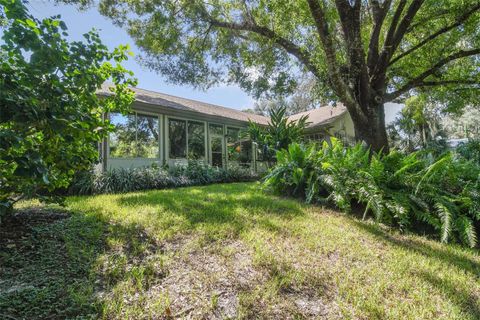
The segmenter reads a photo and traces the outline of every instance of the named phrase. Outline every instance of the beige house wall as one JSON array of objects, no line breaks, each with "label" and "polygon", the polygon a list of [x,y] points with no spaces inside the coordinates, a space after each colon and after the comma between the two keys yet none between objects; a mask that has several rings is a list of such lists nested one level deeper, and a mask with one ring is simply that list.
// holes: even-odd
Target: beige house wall
[{"label": "beige house wall", "polygon": [[321,140],[328,140],[329,136],[340,137],[346,141],[351,142],[355,140],[355,134],[354,125],[350,114],[347,112],[327,123],[313,128],[307,129],[305,135],[307,139],[320,141]]}]

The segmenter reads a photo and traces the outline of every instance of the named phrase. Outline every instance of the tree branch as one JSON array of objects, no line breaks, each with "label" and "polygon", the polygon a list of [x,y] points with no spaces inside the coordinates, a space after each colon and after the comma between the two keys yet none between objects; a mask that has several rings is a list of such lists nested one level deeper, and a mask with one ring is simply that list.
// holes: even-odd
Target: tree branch
[{"label": "tree branch", "polygon": [[366,108],[368,105],[368,100],[370,97],[370,86],[367,67],[365,59],[365,54],[361,34],[361,1],[356,1],[352,7],[351,3],[347,0],[335,0],[336,6],[338,11],[345,40],[346,47],[349,60],[349,67],[348,80],[355,89],[353,91],[356,99],[362,107]]},{"label": "tree branch", "polygon": [[401,0],[398,5],[396,10],[395,10],[393,18],[384,41],[383,51],[384,55],[389,52],[390,48],[391,47],[397,26],[400,20],[401,15],[406,5],[407,1],[408,0]]},{"label": "tree branch", "polygon": [[417,44],[406,51],[400,54],[390,61],[389,65],[393,64],[399,60],[415,51],[434,39],[443,34],[461,25],[465,21],[473,14],[480,9],[480,4],[478,4],[456,19],[455,22],[450,25],[443,28],[432,34]]},{"label": "tree branch", "polygon": [[240,23],[222,21],[215,19],[208,15],[209,16],[205,16],[207,21],[212,25],[217,27],[222,28],[239,31],[246,31],[255,33],[260,35],[271,40],[278,46],[282,48],[294,56],[311,72],[316,76],[319,77],[319,72],[312,61],[310,56],[307,52],[303,50],[291,41],[277,34],[269,28],[257,25],[250,18],[248,22]]},{"label": "tree branch", "polygon": [[396,29],[398,24],[400,20],[401,15],[406,5],[407,0],[400,0],[400,1],[395,11],[384,41],[383,47],[374,68],[372,68],[372,87],[376,88],[380,88],[384,82],[387,67],[391,48]]},{"label": "tree branch", "polygon": [[378,0],[371,0],[371,4],[373,17],[373,26],[368,49],[367,64],[370,71],[373,71],[375,64],[379,57],[379,40],[382,27],[387,13],[391,5],[392,0],[386,0],[381,7]]},{"label": "tree branch", "polygon": [[337,95],[344,100],[345,104],[352,106],[356,104],[354,99],[348,87],[345,83],[341,75],[339,66],[336,57],[336,53],[332,38],[330,33],[328,24],[323,9],[317,0],[307,0],[311,14],[324,49],[329,73],[333,88]]},{"label": "tree branch", "polygon": [[399,24],[394,37],[391,49],[389,56],[389,60],[399,45],[412,22],[415,16],[425,0],[413,0],[408,9],[405,15]]},{"label": "tree branch", "polygon": [[415,78],[407,82],[406,84],[396,91],[386,95],[385,101],[391,101],[397,98],[406,92],[416,87],[422,86],[426,82],[422,81],[429,76],[433,74],[439,69],[448,63],[455,60],[462,58],[476,55],[480,54],[480,48],[475,49],[467,50],[461,50],[442,59],[429,69],[425,71]]},{"label": "tree branch", "polygon": [[455,80],[450,80],[430,81],[424,81],[420,83],[417,87],[421,87],[438,86],[453,84],[475,85],[480,85],[480,80],[479,80],[457,79]]}]

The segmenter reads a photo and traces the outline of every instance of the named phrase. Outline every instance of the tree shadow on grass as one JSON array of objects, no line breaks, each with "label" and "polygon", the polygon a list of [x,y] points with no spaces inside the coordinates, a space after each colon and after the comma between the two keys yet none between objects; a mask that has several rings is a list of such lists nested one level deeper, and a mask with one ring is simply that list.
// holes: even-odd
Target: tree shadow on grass
[{"label": "tree shadow on grass", "polygon": [[449,249],[449,245],[444,245],[441,247],[435,247],[427,243],[412,239],[400,239],[372,224],[368,224],[357,220],[352,220],[354,224],[361,229],[366,231],[380,239],[389,243],[395,246],[403,248],[440,261],[447,264],[454,266],[477,277],[480,277],[480,264],[466,255],[454,252],[453,250]]},{"label": "tree shadow on grass", "polygon": [[472,319],[480,319],[480,296],[468,291],[460,289],[456,284],[451,281],[447,279],[443,279],[439,277],[434,274],[423,271],[416,271],[415,274],[426,282],[427,282],[436,287],[445,297],[460,307],[465,314],[470,315]]},{"label": "tree shadow on grass", "polygon": [[[0,319],[60,319],[80,317],[87,319],[99,318],[106,302],[99,294],[107,297],[125,277],[125,273],[129,270],[142,268],[144,262],[143,257],[161,249],[139,226],[128,226],[111,224],[99,215],[70,212],[66,208],[36,207],[18,209],[15,215],[0,225]],[[99,262],[106,256],[121,256],[122,265],[100,266]],[[112,238],[116,239],[117,247],[113,248],[106,243]],[[151,282],[154,277],[142,277],[139,281]],[[151,283],[140,283],[139,286],[148,287]]]},{"label": "tree shadow on grass", "polygon": [[[396,247],[402,248],[438,261],[444,264],[455,267],[460,270],[468,274],[472,275],[474,280],[480,280],[480,263],[469,257],[465,254],[454,252],[450,245],[443,245],[438,247],[419,240],[411,239],[400,239],[389,233],[383,230],[378,226],[372,224],[368,224],[357,220],[352,220],[354,225],[361,229],[373,235],[377,238],[387,243]],[[414,270],[413,273],[424,281],[431,284],[449,300],[456,304],[464,313],[469,315],[474,319],[480,319],[480,296],[473,291],[463,290],[450,280],[439,277],[432,273],[421,270]],[[478,286],[478,282],[473,282],[472,287]],[[469,249],[461,249],[467,251]]]},{"label": "tree shadow on grass", "polygon": [[143,206],[150,206],[158,209],[158,213],[169,212],[183,217],[193,226],[199,224],[215,226],[228,224],[238,232],[253,226],[261,226],[271,231],[279,231],[278,227],[270,221],[271,216],[283,219],[290,219],[304,214],[303,205],[296,201],[266,196],[259,192],[252,191],[243,193],[236,192],[241,185],[228,184],[230,185],[222,185],[193,188],[186,188],[119,195],[116,201],[120,206],[134,209]]},{"label": "tree shadow on grass", "polygon": [[[154,233],[149,233],[144,229],[151,226],[125,221],[116,221],[104,212],[104,207],[83,209],[79,212],[70,211],[66,208],[47,206],[34,206],[19,210],[13,222],[0,224],[0,318],[35,319],[47,319],[117,317],[121,318],[125,308],[136,311],[145,309],[143,303],[148,300],[148,290],[158,284],[167,275],[168,269],[162,266],[161,260],[164,253],[163,243],[158,243]],[[275,232],[282,229],[271,220],[272,216],[287,219],[303,214],[302,205],[294,201],[267,197],[254,190],[242,193],[246,189],[258,187],[244,184],[233,184],[114,195],[120,205],[131,209],[131,214],[136,214],[137,207],[148,205],[158,209],[159,213],[154,212],[146,214],[161,214],[162,209],[184,217],[192,227],[205,224],[213,229],[224,226],[237,232],[258,226]],[[160,315],[166,312],[160,303],[154,314]],[[81,197],[71,200],[80,202],[89,200]],[[126,301],[125,296],[136,297],[133,301]]]}]

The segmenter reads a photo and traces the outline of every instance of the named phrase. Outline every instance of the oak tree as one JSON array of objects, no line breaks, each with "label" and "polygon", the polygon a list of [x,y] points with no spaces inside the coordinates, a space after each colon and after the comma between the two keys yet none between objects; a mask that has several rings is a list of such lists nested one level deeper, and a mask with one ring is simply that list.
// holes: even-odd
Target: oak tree
[{"label": "oak tree", "polygon": [[[162,1],[122,0],[117,1],[101,0],[99,6],[101,13],[113,19],[115,23],[126,28],[131,36],[144,53],[142,60],[145,65],[165,75],[173,82],[191,84],[201,87],[208,87],[219,82],[237,83],[244,89],[256,95],[266,92],[283,93],[293,90],[299,73],[309,72],[317,79],[319,93],[327,100],[341,102],[346,106],[354,122],[356,137],[366,142],[375,150],[388,149],[384,115],[384,103],[392,101],[401,101],[413,94],[425,92],[450,108],[477,104],[480,79],[480,2],[476,0],[211,0],[166,0]],[[63,0],[87,6],[94,0]]]}]

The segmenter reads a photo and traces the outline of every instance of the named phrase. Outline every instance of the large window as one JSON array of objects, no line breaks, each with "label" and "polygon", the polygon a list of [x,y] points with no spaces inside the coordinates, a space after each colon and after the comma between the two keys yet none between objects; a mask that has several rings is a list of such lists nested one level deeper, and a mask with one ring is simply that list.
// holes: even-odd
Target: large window
[{"label": "large window", "polygon": [[127,115],[123,115],[119,113],[110,113],[110,122],[115,126],[115,130],[110,136],[109,144],[110,152],[110,157],[117,158],[131,158],[135,157],[150,158],[157,158],[159,153],[158,117],[138,114]]},{"label": "large window", "polygon": [[188,121],[188,158],[194,160],[205,160],[205,126],[203,122],[198,122]]},{"label": "large window", "polygon": [[157,158],[158,156],[159,139],[158,128],[158,117],[138,114],[137,117],[137,157],[150,158]]},{"label": "large window", "polygon": [[184,159],[186,158],[194,160],[205,160],[205,126],[203,122],[190,121],[175,119],[169,119],[169,159]]},{"label": "large window", "polygon": [[223,125],[209,124],[210,146],[210,151],[211,165],[215,167],[223,167],[224,163],[224,142]]},{"label": "large window", "polygon": [[228,127],[227,130],[227,153],[229,164],[235,164],[243,166],[250,166],[252,159],[252,144],[250,140],[246,137],[240,129]]},{"label": "large window", "polygon": [[169,153],[169,158],[174,159],[182,158],[186,158],[187,147],[186,144],[187,140],[186,133],[186,120],[169,119],[169,144],[170,148]]},{"label": "large window", "polygon": [[115,131],[110,134],[109,146],[110,150],[110,157],[127,158],[135,157],[136,151],[136,144],[135,115],[123,115],[119,113],[110,113],[110,121],[115,127]]}]

